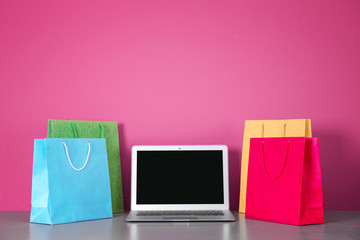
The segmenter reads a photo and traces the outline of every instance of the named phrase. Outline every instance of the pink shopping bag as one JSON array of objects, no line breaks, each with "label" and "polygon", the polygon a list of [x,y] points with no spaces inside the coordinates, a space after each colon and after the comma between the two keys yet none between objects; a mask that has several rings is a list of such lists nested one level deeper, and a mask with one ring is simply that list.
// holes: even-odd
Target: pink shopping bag
[{"label": "pink shopping bag", "polygon": [[251,138],[250,145],[246,206],[246,218],[275,222],[296,225],[300,225],[324,223],[324,217],[322,187],[318,139],[316,138],[292,137],[281,138]]}]

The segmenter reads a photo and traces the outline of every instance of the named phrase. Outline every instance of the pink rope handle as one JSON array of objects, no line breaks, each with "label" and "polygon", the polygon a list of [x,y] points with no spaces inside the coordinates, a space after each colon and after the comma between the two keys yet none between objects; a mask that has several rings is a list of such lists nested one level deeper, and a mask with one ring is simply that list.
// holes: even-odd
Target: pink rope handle
[{"label": "pink rope handle", "polygon": [[286,152],[285,161],[282,168],[280,172],[277,177],[272,177],[269,173],[266,167],[265,159],[264,148],[264,141],[262,141],[262,157],[264,168],[265,171],[269,178],[270,178],[274,181],[278,179],[282,174],[285,168],[287,162],[288,156],[289,142],[291,141],[287,141],[287,147]]}]

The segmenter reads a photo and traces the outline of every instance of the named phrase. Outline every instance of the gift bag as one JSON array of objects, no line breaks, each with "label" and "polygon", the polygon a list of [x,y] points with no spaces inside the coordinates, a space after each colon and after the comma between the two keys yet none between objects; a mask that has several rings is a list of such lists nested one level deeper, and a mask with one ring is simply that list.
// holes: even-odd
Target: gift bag
[{"label": "gift bag", "polygon": [[124,212],[121,170],[120,159],[119,144],[118,127],[117,122],[101,121],[82,121],[60,120],[49,120],[48,125],[48,138],[105,138],[107,151],[110,179],[113,213]]},{"label": "gift bag", "polygon": [[240,191],[239,206],[239,212],[245,213],[246,203],[246,192],[248,171],[249,155],[250,138],[273,137],[287,136],[288,137],[312,137],[311,132],[311,121],[308,119],[295,119],[293,120],[249,120],[245,121],[245,125],[243,143],[242,153],[241,168]]},{"label": "gift bag", "polygon": [[97,219],[112,217],[112,209],[110,187],[107,156],[105,139],[51,139],[36,139],[34,145],[33,173],[32,180],[31,213],[30,222],[49,224],[56,224]]},{"label": "gift bag", "polygon": [[252,138],[250,141],[250,149],[247,188],[246,209],[245,217],[253,219],[297,225],[304,225],[309,224],[324,223],[324,217],[322,187],[318,139],[316,138],[293,137],[287,138]]}]

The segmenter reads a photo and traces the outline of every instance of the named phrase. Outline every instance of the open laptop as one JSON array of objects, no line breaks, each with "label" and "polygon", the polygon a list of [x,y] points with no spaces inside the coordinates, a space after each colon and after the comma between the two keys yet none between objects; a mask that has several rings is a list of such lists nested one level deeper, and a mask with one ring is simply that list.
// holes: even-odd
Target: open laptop
[{"label": "open laptop", "polygon": [[173,146],[133,146],[132,151],[131,188],[131,210],[125,221],[234,221],[235,219],[229,210],[228,150],[226,145]]}]

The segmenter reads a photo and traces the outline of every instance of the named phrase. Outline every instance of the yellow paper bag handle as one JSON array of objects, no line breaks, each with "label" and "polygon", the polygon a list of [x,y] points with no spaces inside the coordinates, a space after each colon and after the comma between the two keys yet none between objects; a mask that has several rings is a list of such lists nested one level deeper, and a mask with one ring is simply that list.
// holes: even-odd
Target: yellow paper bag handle
[{"label": "yellow paper bag handle", "polygon": [[[281,137],[285,137],[286,129],[286,127],[287,123],[284,123],[282,131]],[[260,133],[262,139],[263,137],[264,139],[264,123],[262,123],[261,128],[261,135]]]}]

